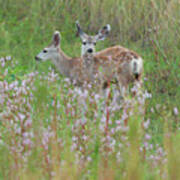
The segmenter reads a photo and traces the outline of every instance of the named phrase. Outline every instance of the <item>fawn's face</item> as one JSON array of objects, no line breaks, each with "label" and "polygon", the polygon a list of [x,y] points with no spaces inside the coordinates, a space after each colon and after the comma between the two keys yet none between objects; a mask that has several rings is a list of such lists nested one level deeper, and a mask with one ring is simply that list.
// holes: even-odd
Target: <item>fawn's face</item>
[{"label": "fawn's face", "polygon": [[81,56],[82,56],[86,53],[94,53],[95,51],[95,47],[97,42],[105,39],[109,33],[111,29],[110,25],[108,24],[101,29],[99,30],[98,34],[94,36],[90,36],[83,32],[83,31],[80,26],[78,22],[76,22],[77,32],[80,37],[82,42],[81,49]]},{"label": "fawn's face", "polygon": [[45,61],[49,59],[52,59],[57,57],[59,53],[60,37],[60,33],[57,31],[56,31],[53,36],[52,41],[52,43],[48,46],[43,49],[35,58],[36,61]]},{"label": "fawn's face", "polygon": [[82,42],[81,49],[81,55],[84,55],[86,53],[94,53],[95,52],[95,48],[97,40],[94,36],[85,36],[81,38]]}]

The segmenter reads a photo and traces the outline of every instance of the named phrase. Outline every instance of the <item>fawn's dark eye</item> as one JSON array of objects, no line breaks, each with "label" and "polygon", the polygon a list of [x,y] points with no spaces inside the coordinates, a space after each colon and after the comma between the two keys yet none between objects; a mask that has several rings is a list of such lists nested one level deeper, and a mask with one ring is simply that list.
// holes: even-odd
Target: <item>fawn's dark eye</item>
[{"label": "fawn's dark eye", "polygon": [[43,50],[43,53],[47,53],[47,50]]},{"label": "fawn's dark eye", "polygon": [[83,42],[83,45],[86,45],[86,42]]}]

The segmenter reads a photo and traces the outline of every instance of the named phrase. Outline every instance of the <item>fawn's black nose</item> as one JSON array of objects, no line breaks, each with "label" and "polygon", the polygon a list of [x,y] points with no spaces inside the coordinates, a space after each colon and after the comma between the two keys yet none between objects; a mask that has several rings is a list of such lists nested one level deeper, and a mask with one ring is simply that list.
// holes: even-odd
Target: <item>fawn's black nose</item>
[{"label": "fawn's black nose", "polygon": [[91,48],[87,50],[88,53],[92,53],[93,51],[93,49]]},{"label": "fawn's black nose", "polygon": [[40,57],[39,59],[36,55],[35,58],[35,60],[38,61],[40,61]]}]

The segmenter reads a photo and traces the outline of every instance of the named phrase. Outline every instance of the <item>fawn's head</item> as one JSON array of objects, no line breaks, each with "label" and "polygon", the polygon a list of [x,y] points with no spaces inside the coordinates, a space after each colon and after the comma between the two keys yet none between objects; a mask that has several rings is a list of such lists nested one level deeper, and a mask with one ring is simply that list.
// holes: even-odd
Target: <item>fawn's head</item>
[{"label": "fawn's head", "polygon": [[100,41],[105,39],[109,33],[111,29],[110,25],[108,24],[101,29],[99,31],[95,36],[90,36],[88,35],[84,32],[83,31],[78,21],[76,21],[77,32],[80,37],[82,42],[81,51],[81,56],[82,56],[86,53],[93,53],[95,52],[95,48],[97,41]]},{"label": "fawn's head", "polygon": [[60,33],[57,31],[55,31],[53,35],[52,41],[50,45],[46,47],[35,57],[36,61],[45,61],[49,59],[56,58],[59,54],[60,37]]}]

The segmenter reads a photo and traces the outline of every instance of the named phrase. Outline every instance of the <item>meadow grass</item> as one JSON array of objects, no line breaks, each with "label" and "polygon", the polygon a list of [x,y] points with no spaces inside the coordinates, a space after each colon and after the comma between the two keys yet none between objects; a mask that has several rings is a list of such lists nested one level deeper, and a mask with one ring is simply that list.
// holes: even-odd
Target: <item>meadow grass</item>
[{"label": "meadow grass", "polygon": [[[178,0],[149,0],[125,0],[68,0],[64,1],[60,0],[8,0],[4,1],[0,0],[0,114],[0,179],[109,179],[149,179],[180,179],[180,133],[179,129],[180,91],[180,20],[180,4]],[[59,74],[51,62],[39,63],[35,62],[34,58],[51,40],[54,30],[60,30],[62,38],[61,47],[69,56],[80,56],[80,39],[76,37],[75,20],[80,20],[84,30],[90,34],[95,34],[99,28],[108,23],[113,27],[108,39],[97,44],[97,51],[113,45],[119,44],[135,51],[144,58],[143,92],[135,98],[127,96],[123,105],[114,102],[113,85],[109,90],[110,98],[101,97],[91,85],[85,92],[70,84],[69,80]]]}]

